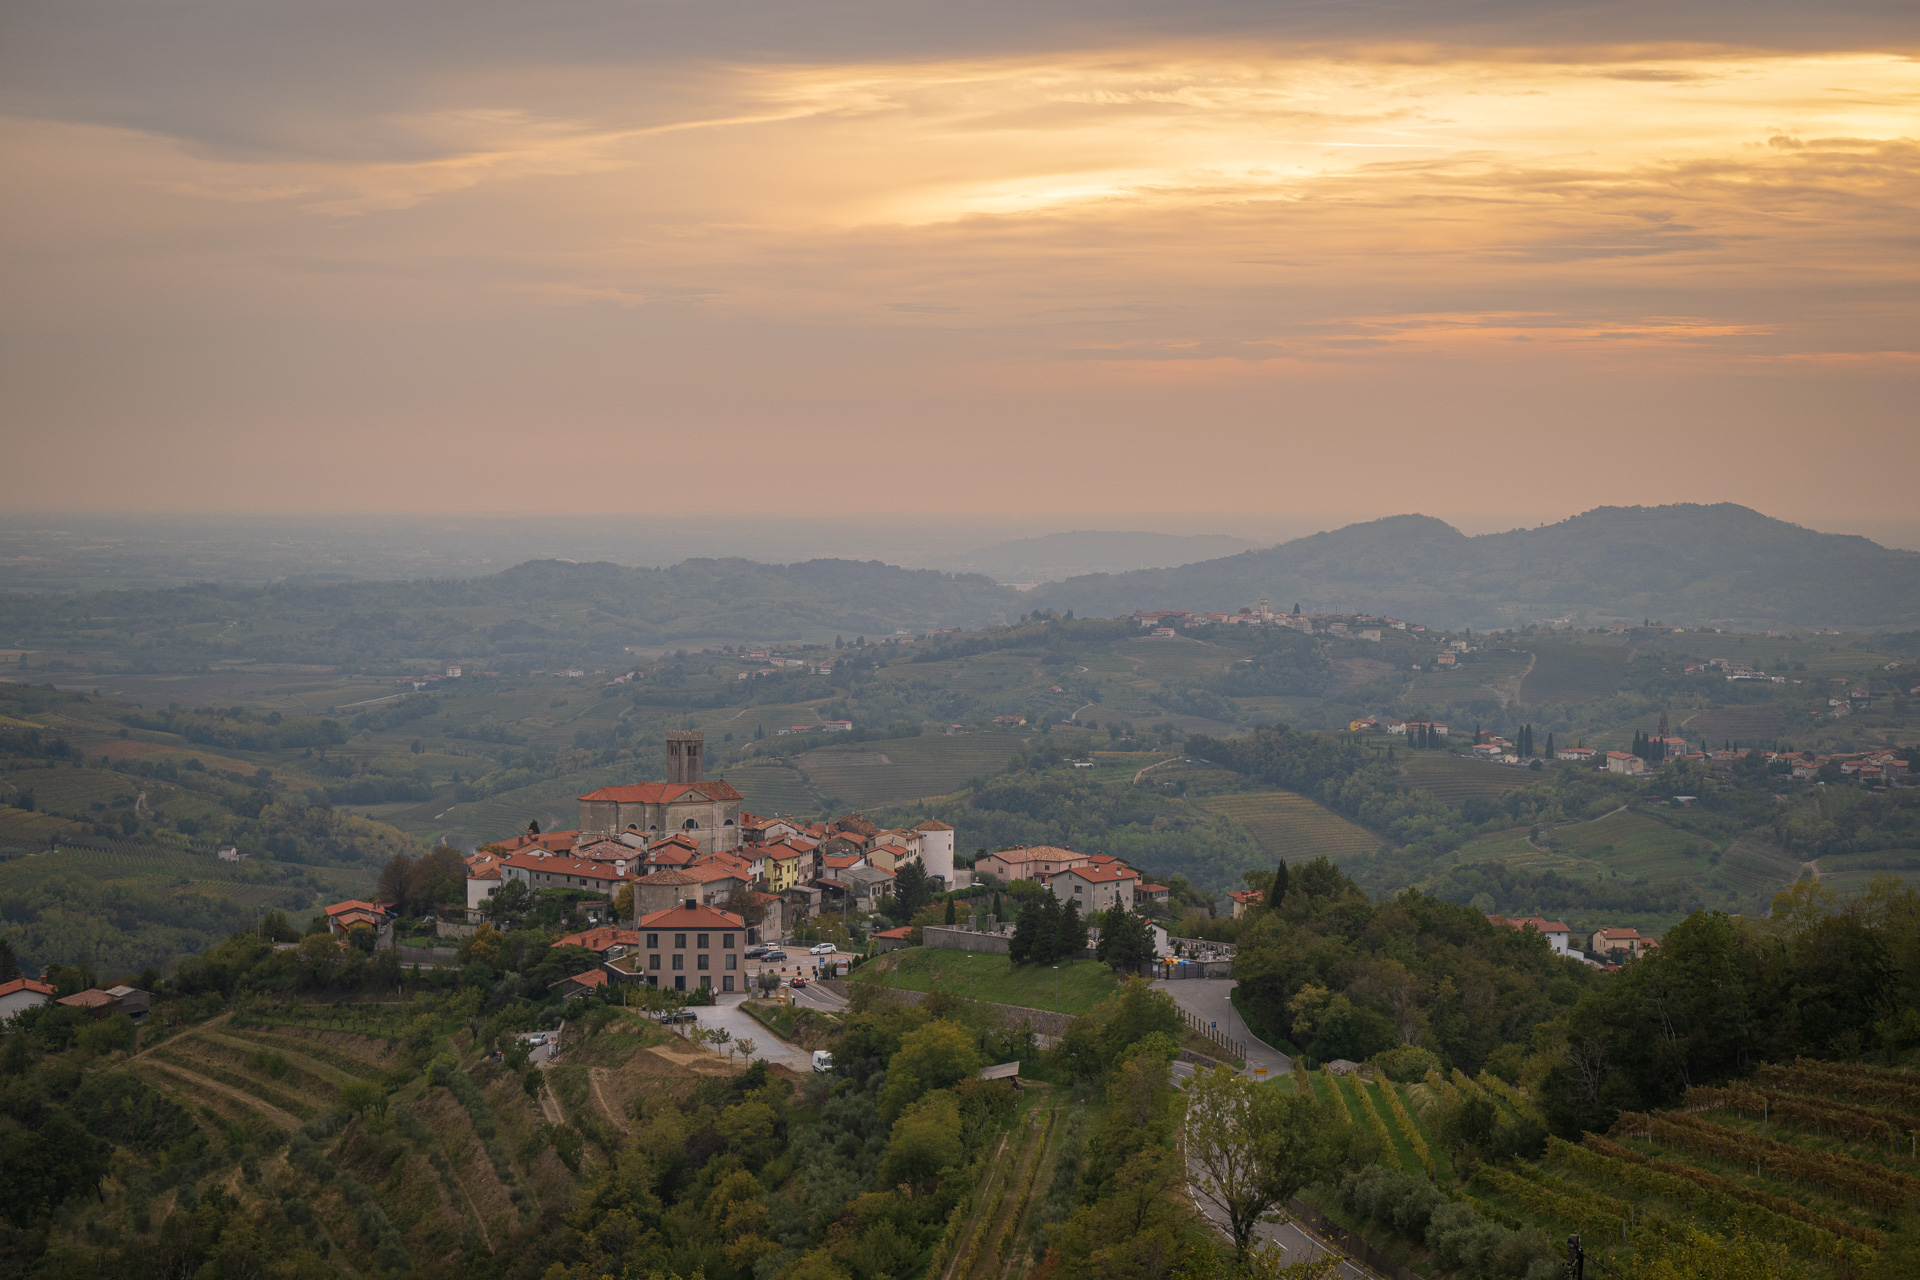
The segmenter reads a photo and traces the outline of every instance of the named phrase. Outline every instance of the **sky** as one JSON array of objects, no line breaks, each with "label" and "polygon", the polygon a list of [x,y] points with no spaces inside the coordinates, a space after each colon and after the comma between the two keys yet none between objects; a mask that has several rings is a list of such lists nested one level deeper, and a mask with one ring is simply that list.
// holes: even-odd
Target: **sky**
[{"label": "sky", "polygon": [[0,13],[0,440],[14,510],[707,514],[1018,517],[1062,527],[1240,529],[1419,510],[1524,525],[1605,504],[1734,501],[1818,527],[1911,517],[1920,381],[1920,40],[1906,4],[1476,2],[924,4],[906,0],[555,0],[535,6],[490,0],[13,0]]}]

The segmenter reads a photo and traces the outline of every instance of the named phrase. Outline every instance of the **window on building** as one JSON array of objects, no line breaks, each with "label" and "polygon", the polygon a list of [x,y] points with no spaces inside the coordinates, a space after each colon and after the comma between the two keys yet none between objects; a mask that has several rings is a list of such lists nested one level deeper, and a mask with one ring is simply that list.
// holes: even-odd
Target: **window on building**
[{"label": "window on building", "polygon": [[648,968],[652,970],[659,970],[661,967],[661,957],[658,953],[654,953],[649,956]]},{"label": "window on building", "polygon": [[[685,980],[684,976],[679,976],[674,979],[674,989],[681,991],[686,990]],[[678,960],[679,956],[674,958]]]},{"label": "window on building", "polygon": [[704,953],[697,954],[697,968],[701,970],[705,970],[709,968],[709,959],[708,955]]},{"label": "window on building", "polygon": [[730,975],[723,977],[723,991],[731,993],[734,989],[734,978]]},{"label": "window on building", "polygon": [[685,949],[687,945],[687,933],[676,933],[674,945],[675,949]]},{"label": "window on building", "polygon": [[709,976],[701,975],[699,982],[701,989],[708,989],[711,985],[711,980]]},{"label": "window on building", "polygon": [[735,935],[731,933],[727,933],[723,935],[722,949],[731,949],[735,947]]},{"label": "window on building", "polygon": [[685,957],[679,954],[672,955],[672,962],[671,967],[675,970],[683,970],[685,966]]},{"label": "window on building", "polygon": [[646,944],[649,949],[657,949],[659,946],[659,933],[648,933],[646,936],[647,940]]},{"label": "window on building", "polygon": [[697,949],[704,950],[709,948],[710,944],[710,934],[702,933],[697,936],[696,945]]},{"label": "window on building", "polygon": [[733,954],[727,954],[725,958],[725,967],[729,970],[735,970],[738,966],[738,957]]}]

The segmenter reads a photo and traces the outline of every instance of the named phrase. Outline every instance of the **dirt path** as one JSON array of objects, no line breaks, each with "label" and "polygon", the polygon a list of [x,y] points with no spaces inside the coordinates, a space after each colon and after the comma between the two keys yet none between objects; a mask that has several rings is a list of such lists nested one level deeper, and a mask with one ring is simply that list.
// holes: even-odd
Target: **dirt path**
[{"label": "dirt path", "polygon": [[1809,873],[1817,883],[1823,878],[1823,874],[1818,865],[1818,859],[1801,862],[1801,878],[1805,878]]},{"label": "dirt path", "polygon": [[621,1132],[630,1136],[634,1132],[607,1102],[602,1092],[602,1081],[609,1073],[609,1068],[593,1067],[589,1071],[591,1095],[601,1114]]},{"label": "dirt path", "polygon": [[1132,780],[1132,784],[1137,786],[1148,772],[1163,766],[1184,759],[1182,756],[1174,756],[1143,768],[1137,771]]},{"label": "dirt path", "polygon": [[259,1112],[282,1128],[295,1129],[304,1121],[280,1108],[239,1090],[175,1064],[156,1058],[144,1064],[183,1078],[200,1087],[222,1094]]},{"label": "dirt path", "polygon": [[[1511,691],[1501,688],[1503,706],[1511,706],[1520,702],[1520,697],[1524,682],[1537,663],[1537,655],[1529,653],[1529,660],[1525,669],[1516,676],[1511,678]],[[1507,683],[1502,681],[1503,686]]]},{"label": "dirt path", "polygon": [[[952,1256],[946,1261],[941,1274],[941,1280],[961,1280],[962,1266],[975,1235],[981,1228],[981,1217],[988,1209],[984,1203],[976,1206],[967,1221],[962,1232],[954,1242]],[[991,1186],[1003,1160],[1012,1134],[1004,1134],[988,1171],[983,1187]]]},{"label": "dirt path", "polygon": [[549,1124],[556,1127],[565,1123],[565,1118],[549,1083],[543,1078],[539,1096],[539,1100],[542,1111]]},{"label": "dirt path", "polygon": [[210,1030],[227,1022],[235,1015],[230,1011],[207,1021],[194,1028],[166,1038],[145,1049],[141,1050],[128,1059],[129,1064],[142,1059],[159,1048],[192,1036],[202,1031]]}]

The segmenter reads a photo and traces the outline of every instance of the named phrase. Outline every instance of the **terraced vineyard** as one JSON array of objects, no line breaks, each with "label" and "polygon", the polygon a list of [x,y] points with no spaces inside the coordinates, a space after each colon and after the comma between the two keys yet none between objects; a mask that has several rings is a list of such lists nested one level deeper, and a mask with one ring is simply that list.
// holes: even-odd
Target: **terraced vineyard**
[{"label": "terraced vineyard", "polygon": [[809,751],[795,761],[808,775],[815,791],[856,808],[870,808],[958,791],[970,778],[998,773],[1022,744],[1017,736],[985,733],[895,739]]},{"label": "terraced vineyard", "polygon": [[318,880],[332,892],[351,893],[372,884],[373,870],[250,862],[238,864],[221,863],[208,850],[192,851],[115,841],[98,846],[62,844],[58,850],[0,860],[0,888],[20,889],[54,877],[76,873],[98,883],[137,882],[152,887],[194,889],[250,905],[261,905],[285,894],[290,878]]},{"label": "terraced vineyard", "polygon": [[1533,649],[1534,664],[1521,685],[1521,700],[1524,704],[1577,703],[1607,697],[1617,690],[1626,666],[1627,651],[1623,646],[1570,643],[1543,643]]},{"label": "terraced vineyard", "polygon": [[742,793],[744,809],[760,815],[789,814],[805,817],[818,813],[821,808],[820,799],[797,770],[775,765],[756,765],[729,769],[721,776]]},{"label": "terraced vineyard", "polygon": [[1376,851],[1383,842],[1377,837],[1304,796],[1287,790],[1256,793],[1230,793],[1211,797],[1201,802],[1206,809],[1229,816],[1247,827],[1265,852],[1291,861],[1322,856],[1334,859]]},{"label": "terraced vineyard", "polygon": [[1650,1114],[1623,1112],[1609,1135],[1588,1134],[1580,1144],[1551,1139],[1543,1161],[1480,1167],[1472,1191],[1513,1215],[1557,1235],[1582,1231],[1590,1250],[1606,1254],[1617,1268],[1633,1256],[1656,1256],[1695,1230],[1713,1238],[1717,1249],[1761,1274],[1856,1276],[1871,1268],[1888,1239],[1894,1214],[1920,1192],[1920,1073],[1865,1066],[1805,1061],[1764,1068],[1748,1081],[1721,1089],[1693,1089],[1682,1110]]},{"label": "terraced vineyard", "polygon": [[1406,754],[1402,770],[1404,785],[1425,789],[1447,803],[1457,804],[1474,797],[1494,798],[1538,781],[1539,777],[1528,770],[1494,764],[1470,757],[1435,751],[1411,751]]},{"label": "terraced vineyard", "polygon": [[955,1213],[939,1261],[938,1280],[1015,1280],[1029,1272],[1025,1226],[1031,1215],[1035,1193],[1046,1188],[1045,1176],[1056,1153],[1057,1110],[1049,1109],[1043,1115],[1037,1107],[999,1143],[989,1167],[973,1193],[970,1211]]}]

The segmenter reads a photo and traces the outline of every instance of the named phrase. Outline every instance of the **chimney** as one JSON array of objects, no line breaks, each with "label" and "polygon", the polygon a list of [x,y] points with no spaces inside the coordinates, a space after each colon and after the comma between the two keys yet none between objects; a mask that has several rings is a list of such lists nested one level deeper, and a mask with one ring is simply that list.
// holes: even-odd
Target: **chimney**
[{"label": "chimney", "polygon": [[684,899],[684,907],[689,910],[696,909],[699,904],[697,899],[693,898]]}]

